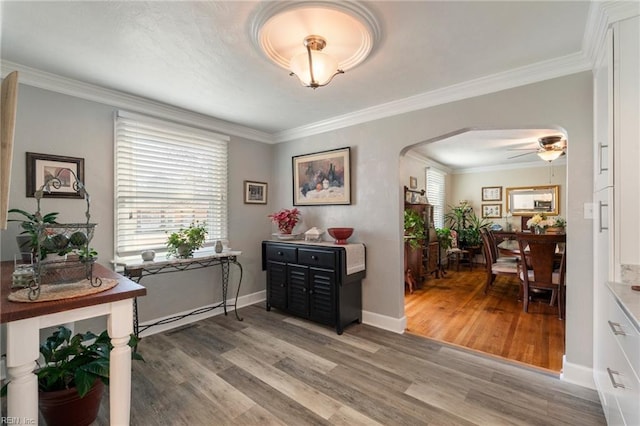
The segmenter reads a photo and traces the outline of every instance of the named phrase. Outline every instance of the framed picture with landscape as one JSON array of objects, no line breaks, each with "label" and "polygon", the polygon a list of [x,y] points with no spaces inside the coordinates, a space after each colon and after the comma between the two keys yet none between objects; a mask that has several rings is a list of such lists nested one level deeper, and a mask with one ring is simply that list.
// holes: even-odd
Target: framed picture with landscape
[{"label": "framed picture with landscape", "polygon": [[350,147],[292,157],[293,179],[293,204],[298,206],[351,204],[350,154]]}]

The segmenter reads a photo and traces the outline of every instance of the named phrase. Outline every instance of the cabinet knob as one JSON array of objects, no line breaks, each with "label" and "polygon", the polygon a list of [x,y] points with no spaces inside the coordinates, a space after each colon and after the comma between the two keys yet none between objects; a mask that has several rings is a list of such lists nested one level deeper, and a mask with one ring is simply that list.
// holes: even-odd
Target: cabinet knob
[{"label": "cabinet knob", "polygon": [[285,254],[281,251],[279,251],[276,253],[280,256],[283,256]]},{"label": "cabinet knob", "polygon": [[316,255],[312,255],[311,258],[313,260],[318,260],[318,257]]}]

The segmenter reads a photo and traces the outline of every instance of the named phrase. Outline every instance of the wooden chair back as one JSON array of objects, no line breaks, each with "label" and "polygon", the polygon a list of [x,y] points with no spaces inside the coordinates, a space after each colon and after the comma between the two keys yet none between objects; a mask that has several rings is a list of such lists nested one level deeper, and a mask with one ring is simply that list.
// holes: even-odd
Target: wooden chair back
[{"label": "wooden chair back", "polygon": [[[545,234],[517,233],[516,237],[518,242],[521,253],[527,253],[522,257],[522,266],[524,270],[533,271],[534,281],[543,285],[552,283],[552,277],[554,272],[558,272],[557,253],[558,245],[566,242],[566,234]],[[559,263],[563,263],[561,259]]]}]

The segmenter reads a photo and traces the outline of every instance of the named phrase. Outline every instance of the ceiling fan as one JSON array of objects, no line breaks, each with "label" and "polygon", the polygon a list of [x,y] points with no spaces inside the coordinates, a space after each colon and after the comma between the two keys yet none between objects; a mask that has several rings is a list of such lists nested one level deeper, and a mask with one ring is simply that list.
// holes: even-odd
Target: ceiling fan
[{"label": "ceiling fan", "polygon": [[528,150],[529,152],[512,156],[509,159],[517,158],[525,155],[536,154],[545,161],[550,162],[564,155],[567,145],[566,139],[562,136],[555,135],[553,136],[548,136],[537,139],[538,148],[525,148],[513,149],[516,150]]}]

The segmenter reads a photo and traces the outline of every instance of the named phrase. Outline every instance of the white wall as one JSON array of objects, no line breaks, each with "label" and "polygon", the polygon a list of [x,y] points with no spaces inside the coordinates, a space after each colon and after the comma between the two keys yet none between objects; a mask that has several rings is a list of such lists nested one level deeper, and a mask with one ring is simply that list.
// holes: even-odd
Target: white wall
[{"label": "white wall", "polygon": [[352,148],[353,203],[349,206],[302,207],[307,225],[325,228],[332,226],[353,226],[355,230],[352,240],[365,243],[367,248],[367,277],[364,282],[363,299],[365,319],[399,327],[404,325],[401,228],[402,187],[406,179],[400,169],[400,156],[412,146],[466,128],[510,128],[554,126],[565,131],[571,143],[571,153],[567,166],[567,220],[571,225],[567,243],[571,253],[568,263],[567,340],[567,363],[590,368],[592,361],[592,292],[588,285],[591,281],[590,270],[579,265],[592,264],[591,221],[583,218],[583,203],[591,201],[592,183],[592,79],[589,72],[555,79],[374,121],[280,144],[276,148],[275,170],[283,170],[275,180],[275,206],[291,207],[292,186],[289,171],[292,156],[347,146]]}]

